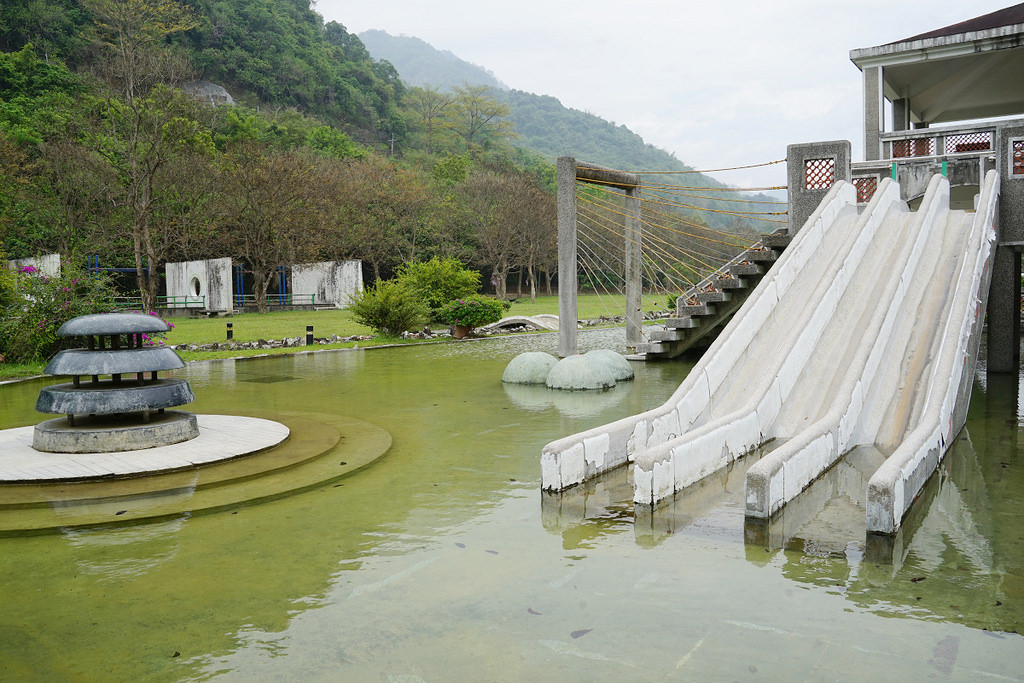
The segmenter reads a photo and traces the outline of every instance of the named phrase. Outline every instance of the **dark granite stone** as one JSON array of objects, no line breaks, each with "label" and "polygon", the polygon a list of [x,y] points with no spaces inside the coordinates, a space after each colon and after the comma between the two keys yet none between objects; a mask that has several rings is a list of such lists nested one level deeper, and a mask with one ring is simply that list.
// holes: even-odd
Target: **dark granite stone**
[{"label": "dark granite stone", "polygon": [[144,347],[135,349],[105,350],[72,349],[59,352],[47,365],[44,372],[51,375],[81,376],[94,375],[125,374],[170,370],[184,367],[184,363],[173,349],[166,347]]},{"label": "dark granite stone", "polygon": [[156,316],[138,313],[108,313],[79,316],[66,322],[56,331],[59,336],[85,336],[165,332],[170,329],[167,323]]},{"label": "dark granite stone", "polygon": [[192,402],[195,398],[188,381],[180,379],[162,379],[139,385],[131,381],[114,382],[104,381],[96,383],[84,382],[77,386],[70,383],[49,386],[41,389],[35,410],[45,413],[80,415],[108,415],[120,413],[135,413],[145,410],[155,411],[159,409],[177,406]]}]

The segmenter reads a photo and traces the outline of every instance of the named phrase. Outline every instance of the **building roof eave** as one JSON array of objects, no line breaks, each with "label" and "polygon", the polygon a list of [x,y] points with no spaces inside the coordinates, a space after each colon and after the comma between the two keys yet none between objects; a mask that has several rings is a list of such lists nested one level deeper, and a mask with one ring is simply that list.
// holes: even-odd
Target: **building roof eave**
[{"label": "building roof eave", "polygon": [[850,60],[861,69],[877,66],[889,66],[931,60],[947,59],[975,53],[1014,48],[1024,46],[1024,23],[1000,27],[983,31],[976,31],[947,36],[941,36],[893,43],[873,47],[850,50]]}]

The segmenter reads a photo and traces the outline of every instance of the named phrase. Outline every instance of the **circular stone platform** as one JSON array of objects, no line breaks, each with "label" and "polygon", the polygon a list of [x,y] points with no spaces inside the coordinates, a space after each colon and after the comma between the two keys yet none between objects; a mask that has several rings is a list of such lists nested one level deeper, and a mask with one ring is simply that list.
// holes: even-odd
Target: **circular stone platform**
[{"label": "circular stone platform", "polygon": [[73,427],[65,417],[51,419],[35,425],[32,445],[35,449],[46,453],[75,454],[101,454],[146,449],[179,443],[196,438],[200,434],[195,414],[179,411],[165,411],[151,416],[148,422],[137,424],[125,424],[124,420],[116,416],[92,416],[76,417]]},{"label": "circular stone platform", "polygon": [[[276,412],[271,420],[202,415],[198,416],[207,445],[212,431],[218,458],[179,469],[138,474],[99,474],[93,478],[0,480],[0,537],[99,525],[133,523],[143,520],[174,517],[224,510],[254,504],[317,488],[365,468],[387,453],[393,441],[385,429],[361,420],[335,415],[312,413],[299,414]],[[237,457],[227,457],[229,440],[263,423],[283,428],[291,435],[278,445]],[[7,438],[14,430],[0,431],[0,460],[9,460],[7,447],[19,440]],[[140,455],[176,449],[172,445],[134,453]],[[237,424],[218,427],[217,422],[244,420],[244,430]],[[335,483],[330,489],[343,496],[343,484]],[[110,454],[120,459],[133,453]],[[37,454],[51,457],[65,457],[53,454]]]},{"label": "circular stone platform", "polygon": [[279,423],[259,418],[217,415],[197,415],[199,435],[189,441],[158,447],[109,453],[51,453],[39,451],[32,447],[35,426],[24,427],[0,431],[0,483],[20,483],[93,480],[135,477],[186,469],[239,457],[274,447],[289,438],[289,428]]}]

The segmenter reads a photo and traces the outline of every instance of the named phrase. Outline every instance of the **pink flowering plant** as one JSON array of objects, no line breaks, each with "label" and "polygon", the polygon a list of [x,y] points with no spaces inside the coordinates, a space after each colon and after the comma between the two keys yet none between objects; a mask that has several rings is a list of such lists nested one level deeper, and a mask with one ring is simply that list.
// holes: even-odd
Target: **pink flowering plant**
[{"label": "pink flowering plant", "polygon": [[442,306],[438,315],[438,321],[444,324],[474,328],[492,323],[501,319],[503,313],[511,304],[487,297],[474,295],[468,297],[452,300]]},{"label": "pink flowering plant", "polygon": [[[166,338],[167,332],[155,332],[151,333],[141,333],[140,337],[143,346],[151,347],[156,346],[162,346],[166,345]],[[176,326],[170,321],[166,319],[154,312],[149,312],[148,314],[163,321],[171,331]],[[137,310],[123,311],[123,312],[138,313],[144,313],[143,311]]]},{"label": "pink flowering plant", "polygon": [[13,273],[13,278],[9,278],[10,288],[6,297],[0,299],[0,352],[8,361],[23,363],[44,360],[75,341],[57,337],[56,332],[63,323],[77,316],[114,310],[114,291],[107,274],[93,275],[68,262],[62,262],[60,275],[55,277],[46,276],[32,266],[26,266]]}]

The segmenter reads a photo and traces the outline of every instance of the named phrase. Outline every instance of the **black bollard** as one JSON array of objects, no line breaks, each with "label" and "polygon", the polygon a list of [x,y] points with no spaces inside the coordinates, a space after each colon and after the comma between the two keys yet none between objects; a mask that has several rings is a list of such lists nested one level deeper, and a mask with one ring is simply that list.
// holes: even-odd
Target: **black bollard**
[{"label": "black bollard", "polygon": [[314,341],[313,331],[315,327],[312,325],[306,325],[306,345],[313,345]]},{"label": "black bollard", "polygon": [[226,339],[229,341],[233,339],[233,323],[227,321],[226,326]]}]

